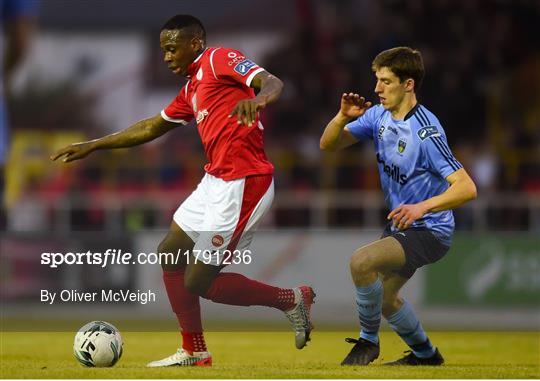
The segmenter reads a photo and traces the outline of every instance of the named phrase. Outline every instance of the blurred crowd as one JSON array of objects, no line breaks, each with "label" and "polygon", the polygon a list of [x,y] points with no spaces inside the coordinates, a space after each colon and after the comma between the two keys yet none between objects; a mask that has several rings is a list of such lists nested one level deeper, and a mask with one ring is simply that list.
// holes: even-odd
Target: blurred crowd
[{"label": "blurred crowd", "polygon": [[[431,1],[323,2],[316,9],[302,8],[298,29],[280,49],[268,56],[265,66],[285,80],[287,88],[284,99],[269,111],[272,117],[271,134],[278,142],[290,141],[289,147],[304,147],[297,152],[300,162],[317,155],[316,140],[326,122],[338,111],[340,93],[354,90],[369,99],[376,99],[373,90],[375,82],[370,68],[372,59],[382,50],[396,46],[410,46],[422,51],[427,73],[419,95],[419,101],[438,116],[458,157],[472,173],[482,190],[503,190],[540,191],[540,73],[540,45],[535,29],[540,16],[540,1],[471,1],[437,0]],[[344,184],[328,184],[341,188]],[[354,187],[362,187],[361,183],[355,182]],[[315,172],[311,181],[317,181]],[[342,180],[350,181],[349,175]]]},{"label": "blurred crowd", "polygon": [[[540,46],[536,31],[540,13],[540,2],[536,0],[492,0],[478,1],[458,0],[312,1],[294,1],[296,22],[279,46],[267,54],[260,64],[285,82],[285,90],[279,102],[270,106],[263,114],[267,152],[276,166],[276,184],[279,191],[291,191],[301,195],[316,191],[377,191],[379,184],[373,150],[367,145],[357,145],[343,152],[328,154],[319,152],[318,141],[323,128],[338,110],[340,95],[345,91],[355,91],[374,101],[374,81],[370,61],[382,50],[403,44],[418,49],[423,53],[426,75],[419,96],[419,101],[436,114],[444,127],[454,152],[476,181],[481,195],[494,192],[522,192],[535,195],[540,193],[540,72]],[[175,132],[176,137],[161,139],[159,143],[127,151],[101,152],[63,171],[35,170],[35,180],[26,181],[26,192],[51,200],[62,199],[66,194],[89,195],[86,200],[98,200],[105,194],[115,194],[121,198],[142,196],[152,198],[155,192],[168,192],[175,197],[191,190],[202,176],[203,154],[196,135]],[[97,136],[91,116],[75,112],[76,107],[64,108],[71,111],[70,123],[80,120],[81,132],[90,136]],[[28,114],[22,110],[13,121],[28,119]],[[48,153],[33,151],[37,158],[46,158]],[[81,102],[90,106],[92,99]],[[49,162],[36,165],[43,168]],[[283,219],[291,220],[291,213]]]}]

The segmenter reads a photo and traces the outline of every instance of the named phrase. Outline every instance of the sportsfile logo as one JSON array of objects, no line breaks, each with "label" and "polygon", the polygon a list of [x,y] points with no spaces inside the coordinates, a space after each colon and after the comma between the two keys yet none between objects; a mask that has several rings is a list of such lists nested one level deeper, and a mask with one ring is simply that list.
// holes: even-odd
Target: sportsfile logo
[{"label": "sportsfile logo", "polygon": [[384,173],[394,181],[400,184],[401,185],[405,185],[407,182],[407,176],[406,174],[402,174],[401,171],[400,167],[392,163],[389,164],[391,165],[387,165],[385,160],[381,157],[379,153],[377,153],[377,162],[381,164],[383,168],[382,168]]},{"label": "sportsfile logo", "polygon": [[[140,252],[137,254],[129,252],[125,252],[121,249],[108,249],[103,252],[94,252],[90,250],[70,252],[45,252],[41,253],[41,264],[55,269],[63,266],[80,265],[94,265],[103,268],[112,265],[138,265],[173,264],[181,263],[185,264],[201,262],[205,264],[215,263],[230,264],[249,264],[252,260],[252,252],[248,249],[238,250],[240,249],[231,250],[227,249],[221,250],[202,250],[198,249],[186,250],[178,249],[177,253],[169,252],[148,252],[150,253]],[[224,239],[221,235],[217,235],[212,238],[213,246],[223,245]]]}]

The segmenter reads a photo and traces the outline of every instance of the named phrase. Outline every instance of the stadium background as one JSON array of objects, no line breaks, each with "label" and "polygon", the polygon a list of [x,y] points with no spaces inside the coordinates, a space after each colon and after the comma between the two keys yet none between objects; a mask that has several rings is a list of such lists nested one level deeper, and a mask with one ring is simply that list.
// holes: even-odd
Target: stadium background
[{"label": "stadium background", "polygon": [[[381,49],[407,44],[423,51],[427,73],[419,100],[439,116],[455,154],[476,181],[480,197],[456,212],[457,232],[452,252],[438,264],[419,272],[405,291],[428,326],[435,328],[533,330],[540,329],[540,245],[537,233],[540,229],[540,51],[535,27],[540,15],[539,1],[258,1],[196,2],[115,0],[79,1],[41,0],[33,44],[23,65],[18,69],[8,96],[11,124],[11,148],[6,168],[5,205],[1,215],[1,272],[2,324],[4,329],[72,329],[72,325],[50,325],[50,320],[69,319],[75,327],[90,319],[131,320],[134,327],[149,327],[144,322],[164,319],[155,329],[167,329],[176,326],[162,288],[159,266],[111,266],[104,270],[91,266],[68,266],[53,271],[38,263],[43,251],[98,251],[110,247],[135,252],[152,252],[169,225],[172,213],[200,180],[205,159],[194,126],[179,128],[152,143],[128,150],[96,152],[85,160],[69,165],[49,162],[48,156],[62,145],[119,130],[140,119],[157,113],[173,98],[183,82],[166,70],[158,44],[159,27],[174,13],[190,13],[200,18],[207,28],[208,44],[235,47],[286,82],[281,100],[263,112],[267,152],[276,167],[276,200],[255,243],[253,263],[233,269],[269,282],[293,286],[301,279],[313,283],[320,295],[313,314],[319,327],[355,330],[357,325],[347,263],[352,249],[378,236],[387,212],[380,194],[375,158],[369,143],[336,154],[320,153],[317,141],[327,121],[336,113],[341,92],[352,89],[372,99],[374,83],[369,63]],[[65,304],[49,306],[38,301],[40,288],[94,290],[101,288],[155,290],[159,301],[144,306],[137,304]],[[246,323],[258,329],[287,329],[279,313],[262,308],[242,309],[204,303],[209,328],[232,327]]]}]

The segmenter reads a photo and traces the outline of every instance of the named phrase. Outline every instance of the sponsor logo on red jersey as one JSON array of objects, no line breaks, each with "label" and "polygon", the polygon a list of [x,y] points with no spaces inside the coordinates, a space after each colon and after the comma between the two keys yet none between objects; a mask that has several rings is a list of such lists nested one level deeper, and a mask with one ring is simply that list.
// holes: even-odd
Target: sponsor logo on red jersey
[{"label": "sponsor logo on red jersey", "polygon": [[256,65],[254,62],[248,59],[244,59],[244,60],[240,62],[234,67],[234,71],[240,74],[240,75],[244,76],[248,73],[250,69]]},{"label": "sponsor logo on red jersey", "polygon": [[248,59],[239,51],[220,47],[207,49],[188,68],[189,80],[170,104],[162,113],[167,120],[185,124],[194,118],[209,162],[205,166],[205,171],[214,176],[228,181],[252,175],[273,174],[273,167],[266,157],[263,146],[262,126],[259,119],[255,120],[256,129],[237,123],[237,118],[229,116],[239,101],[255,97],[254,89],[249,86],[256,75],[264,70],[254,62]]}]

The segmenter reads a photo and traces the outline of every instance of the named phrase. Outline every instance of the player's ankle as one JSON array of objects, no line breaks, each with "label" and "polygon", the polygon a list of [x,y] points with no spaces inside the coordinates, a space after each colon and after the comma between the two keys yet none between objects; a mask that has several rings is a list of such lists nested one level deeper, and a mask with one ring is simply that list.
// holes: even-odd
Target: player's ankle
[{"label": "player's ankle", "polygon": [[194,351],[190,349],[183,347],[182,346],[182,350],[191,356],[193,356]]}]

